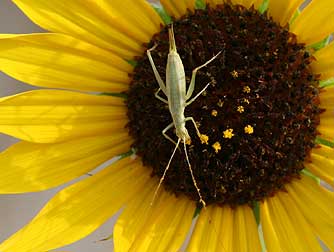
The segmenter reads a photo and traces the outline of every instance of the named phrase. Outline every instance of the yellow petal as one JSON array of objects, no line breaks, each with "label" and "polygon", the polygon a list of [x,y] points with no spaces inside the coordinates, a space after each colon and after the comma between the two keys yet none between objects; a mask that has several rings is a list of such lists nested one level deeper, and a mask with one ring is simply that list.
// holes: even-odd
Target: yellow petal
[{"label": "yellow petal", "polygon": [[319,95],[320,99],[320,106],[325,109],[327,110],[334,111],[334,87],[327,87],[323,89],[322,89]]},{"label": "yellow petal", "polygon": [[161,3],[169,15],[174,17],[177,19],[178,19],[184,15],[187,14],[187,10],[194,11],[195,5],[195,0],[160,0]]},{"label": "yellow petal", "polygon": [[240,206],[234,209],[229,207],[213,206],[209,206],[205,209],[202,209],[198,219],[188,247],[186,251],[189,252],[200,252],[204,251],[217,252],[233,252],[256,251],[261,251],[261,246],[259,240],[256,221],[252,211],[248,206]]},{"label": "yellow petal", "polygon": [[114,227],[113,238],[114,244],[114,248],[115,252],[128,252],[131,246],[135,239],[141,232],[143,227],[147,221],[150,211],[150,205],[152,201],[153,197],[153,193],[157,185],[157,181],[155,179],[151,179],[146,186],[144,190],[135,197],[127,204],[125,209],[119,217]]},{"label": "yellow petal", "polygon": [[322,250],[317,240],[316,235],[313,231],[312,228],[290,197],[288,193],[284,192],[277,192],[274,197],[266,198],[263,203],[260,204],[260,210],[262,227],[267,250],[271,252],[294,252],[299,251],[318,252]]},{"label": "yellow petal", "polygon": [[7,240],[0,245],[0,251],[5,252],[25,252],[48,251],[74,242],[86,236],[98,228],[121,208],[123,204],[139,192],[144,189],[147,182],[150,178],[149,173],[141,166],[140,162],[128,158],[117,162],[98,173],[88,178],[68,187],[56,194],[30,223]]},{"label": "yellow petal", "polygon": [[209,4],[211,8],[217,6],[215,5],[220,4],[224,1],[222,0],[206,0],[206,4]]},{"label": "yellow petal", "polygon": [[232,250],[236,252],[253,251],[261,251],[261,246],[258,233],[258,230],[254,214],[251,208],[247,206],[242,206],[235,209],[234,222],[235,229],[234,230],[234,250]]},{"label": "yellow petal", "polygon": [[250,8],[253,4],[255,9],[259,9],[257,8],[261,5],[262,1],[263,0],[232,0],[232,3],[237,4],[239,4],[245,6],[246,8]]},{"label": "yellow petal", "polygon": [[[231,3],[234,4],[239,4],[245,6],[246,8],[250,8],[253,4],[255,9],[258,9],[262,2],[262,0],[231,0]],[[219,4],[222,4],[227,1],[223,0],[206,0],[206,3],[210,5],[212,7],[214,7]]]},{"label": "yellow petal", "polygon": [[325,139],[329,141],[333,141],[334,139],[334,117],[324,117],[324,116],[322,113],[320,116],[320,123],[317,128],[317,132],[318,130],[320,134],[320,137]]},{"label": "yellow petal", "polygon": [[309,170],[315,175],[326,181],[328,183],[332,185],[334,185],[334,150],[333,148],[322,145],[321,146],[317,148],[313,148],[311,154],[311,163],[305,163],[306,168]]},{"label": "yellow petal", "polygon": [[334,56],[333,58],[334,52],[334,43],[331,43],[331,44],[317,51],[313,54],[315,56],[316,60],[317,61],[313,61],[311,65],[312,69],[315,74],[321,74],[321,79],[324,80],[334,77]]},{"label": "yellow petal", "polygon": [[[318,158],[329,160],[327,161],[331,164],[333,164],[334,160],[334,148],[328,146],[322,145],[318,145],[318,146],[312,149],[311,152],[311,159],[313,163]],[[315,163],[317,163],[316,161]],[[320,164],[319,162],[318,164]]]},{"label": "yellow petal", "polygon": [[[262,2],[262,0],[231,0],[231,3],[234,4],[239,4],[245,6],[246,8],[250,8],[253,4],[255,9],[258,9]],[[219,4],[222,4],[227,1],[225,0],[206,0],[206,3],[210,5],[212,7],[214,7]]]},{"label": "yellow petal", "polygon": [[327,169],[327,167],[319,166],[315,165],[311,163],[306,163],[305,165],[307,169],[307,170],[311,171],[311,173],[315,175],[325,181],[329,184],[334,185],[333,180],[334,182],[334,178],[333,169]]},{"label": "yellow petal", "polygon": [[131,140],[126,132],[120,132],[113,135],[106,135],[82,138],[75,140],[53,144],[38,144],[26,142],[22,142],[15,144],[0,154],[0,162],[1,166],[0,179],[0,193],[17,193],[39,191],[51,188],[67,182],[84,174],[95,168],[99,165],[117,155],[127,152],[130,148]]},{"label": "yellow petal", "polygon": [[47,30],[58,33],[63,33],[91,43],[102,48],[112,51],[122,57],[127,58],[131,58],[136,55],[141,55],[143,51],[142,43],[150,41],[152,35],[160,30],[160,24],[162,22],[159,16],[150,6],[145,0],[118,0],[82,1],[78,0],[66,1],[22,0],[14,0],[14,3],[34,22]]},{"label": "yellow petal", "polygon": [[60,34],[49,34],[41,34],[19,35],[0,39],[0,70],[19,80],[33,85],[47,87],[73,89],[77,90],[92,91],[119,92],[127,90],[130,79],[127,73],[131,72],[133,67],[122,59],[110,52],[69,36]]},{"label": "yellow petal", "polygon": [[334,21],[333,17],[334,13],[333,2],[332,0],[312,0],[301,13],[292,24],[290,28],[290,31],[298,35],[298,41],[304,43],[308,44],[312,44],[320,41],[330,34],[334,31]]},{"label": "yellow petal", "polygon": [[307,176],[302,176],[302,179],[290,184],[286,187],[288,191],[289,195],[303,215],[312,226],[315,231],[331,250],[334,251],[334,197],[333,193],[319,186],[315,180]]},{"label": "yellow petal", "polygon": [[[151,207],[148,217],[145,221],[144,225],[136,236],[134,241],[131,246],[128,252],[134,252],[143,251],[147,252],[166,251],[178,251],[183,243],[190,228],[192,222],[192,218],[195,211],[195,203],[182,196],[176,197],[167,192],[162,191],[154,203]],[[152,194],[148,196],[148,200],[152,201]],[[148,204],[141,206],[145,209],[147,209]]]},{"label": "yellow petal", "polygon": [[274,21],[281,24],[283,26],[284,26],[290,21],[292,17],[299,7],[304,1],[305,0],[282,0],[276,1],[278,0],[271,0],[273,1],[269,1],[268,11],[269,15],[273,17]]},{"label": "yellow petal", "polygon": [[83,136],[88,136],[111,132],[124,128],[127,121],[126,116],[126,110],[123,99],[107,96],[91,95],[59,90],[37,90],[27,92],[12,96],[0,98],[0,132],[31,142],[47,143],[54,142],[58,142]]}]

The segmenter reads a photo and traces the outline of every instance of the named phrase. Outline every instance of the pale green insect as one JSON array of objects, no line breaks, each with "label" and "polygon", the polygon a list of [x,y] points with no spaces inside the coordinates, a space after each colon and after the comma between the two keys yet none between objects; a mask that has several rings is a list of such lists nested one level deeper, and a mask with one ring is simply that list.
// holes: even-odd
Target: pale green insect
[{"label": "pale green insect", "polygon": [[[214,60],[223,51],[221,51],[207,62],[193,70],[190,84],[188,89],[186,92],[186,84],[184,67],[181,58],[177,52],[173,29],[173,25],[169,29],[169,51],[166,69],[166,86],[155,66],[151,53],[157,46],[157,44],[146,52],[153,70],[156,79],[159,85],[159,90],[155,93],[155,97],[168,105],[173,121],[166,128],[162,130],[162,133],[165,137],[176,145],[157,187],[154,194],[153,202],[169,168],[170,164],[177,149],[181,141],[183,142],[186,158],[191,176],[199,197],[199,200],[205,208],[205,202],[203,199],[195,179],[188,156],[186,148],[186,143],[190,143],[191,139],[186,128],[186,122],[191,120],[196,130],[197,134],[202,141],[204,135],[201,134],[197,126],[193,117],[185,117],[184,112],[186,107],[196,100],[207,88],[211,82],[210,82],[194,97],[190,99],[194,91],[196,74],[198,70],[204,67]],[[174,126],[175,128],[178,141],[176,142],[165,133]],[[167,100],[158,94],[161,90],[166,96]]]}]

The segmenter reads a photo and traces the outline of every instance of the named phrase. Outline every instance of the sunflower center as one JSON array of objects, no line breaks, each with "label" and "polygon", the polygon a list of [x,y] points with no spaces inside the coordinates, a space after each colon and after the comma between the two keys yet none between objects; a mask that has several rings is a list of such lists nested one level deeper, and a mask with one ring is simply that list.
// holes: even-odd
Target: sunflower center
[{"label": "sunflower center", "polygon": [[[185,117],[193,117],[203,137],[199,138],[191,121],[185,123],[192,141],[187,147],[191,167],[198,187],[206,203],[228,204],[233,205],[249,203],[262,199],[273,194],[294,178],[298,178],[300,171],[304,168],[303,162],[314,145],[317,126],[319,122],[318,81],[311,71],[309,65],[312,59],[302,44],[297,43],[295,36],[289,32],[287,27],[282,27],[253,9],[247,9],[238,5],[223,4],[213,9],[199,10],[174,22],[174,31],[177,49],[183,62],[188,87],[193,69],[209,60],[219,52],[224,50],[215,60],[197,73],[194,96],[210,82],[209,87],[190,105],[185,108]],[[129,122],[128,126],[130,134],[134,140],[133,145],[145,166],[152,168],[152,174],[161,177],[165,170],[175,145],[162,135],[162,130],[173,121],[167,104],[155,98],[155,93],[159,87],[146,54],[140,58],[134,71],[127,102]],[[198,202],[198,194],[191,176],[184,151],[181,147],[175,154],[163,183],[164,188],[178,194],[184,194]],[[148,47],[158,44],[152,55],[156,66],[163,80],[166,72],[166,62],[169,49],[168,31],[166,27],[153,37]],[[177,138],[174,127],[166,133],[177,143]]]}]

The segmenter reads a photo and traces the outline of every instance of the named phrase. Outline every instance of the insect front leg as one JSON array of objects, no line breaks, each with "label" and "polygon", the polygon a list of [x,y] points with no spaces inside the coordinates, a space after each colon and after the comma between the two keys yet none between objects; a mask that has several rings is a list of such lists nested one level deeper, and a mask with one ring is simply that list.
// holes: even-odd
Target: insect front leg
[{"label": "insect front leg", "polygon": [[166,86],[159,73],[157,69],[156,68],[155,64],[151,55],[151,51],[153,51],[157,46],[157,44],[156,43],[153,47],[147,50],[147,55],[151,65],[153,71],[156,79],[158,83],[160,88],[163,92],[166,96],[167,95],[166,90]]},{"label": "insect front leg", "polygon": [[186,95],[186,100],[188,100],[192,95],[194,90],[195,84],[195,82],[197,71],[206,66],[210,63],[220,55],[222,51],[221,51],[216,55],[214,56],[209,60],[203,64],[198,67],[197,67],[192,71],[192,75],[190,84]]},{"label": "insect front leg", "polygon": [[161,101],[168,104],[168,101],[162,97],[158,95],[160,94],[157,93],[159,93],[161,89],[160,87],[157,91],[156,93],[155,91],[155,97]]}]

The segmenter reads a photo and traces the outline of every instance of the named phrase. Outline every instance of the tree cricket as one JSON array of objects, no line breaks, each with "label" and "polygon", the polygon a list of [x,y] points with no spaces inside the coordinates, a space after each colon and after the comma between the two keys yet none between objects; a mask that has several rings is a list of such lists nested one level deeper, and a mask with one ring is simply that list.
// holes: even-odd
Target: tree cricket
[{"label": "tree cricket", "polygon": [[[189,87],[187,91],[186,90],[185,70],[181,59],[177,51],[173,28],[173,24],[168,28],[169,38],[169,50],[166,71],[166,85],[163,81],[154,63],[151,53],[158,45],[156,44],[150,49],[147,50],[147,55],[154,73],[156,79],[159,85],[159,90],[155,93],[155,97],[168,105],[172,118],[173,122],[169,124],[166,128],[161,131],[164,137],[176,145],[172,154],[156,189],[151,204],[153,204],[154,200],[170,166],[171,162],[180,143],[182,141],[187,162],[194,186],[196,188],[200,203],[205,207],[206,204],[202,196],[193,173],[187,152],[186,144],[190,144],[191,140],[186,127],[186,122],[191,121],[195,128],[198,136],[202,142],[204,136],[200,132],[193,117],[185,117],[184,112],[186,107],[192,103],[207,89],[211,82],[208,83],[198,94],[191,98],[195,87],[195,79],[198,70],[206,66],[219,56],[222,51],[203,64],[193,70]],[[175,126],[176,134],[178,140],[176,142],[165,133]],[[161,90],[166,95],[167,99],[166,99],[158,95]]]}]

